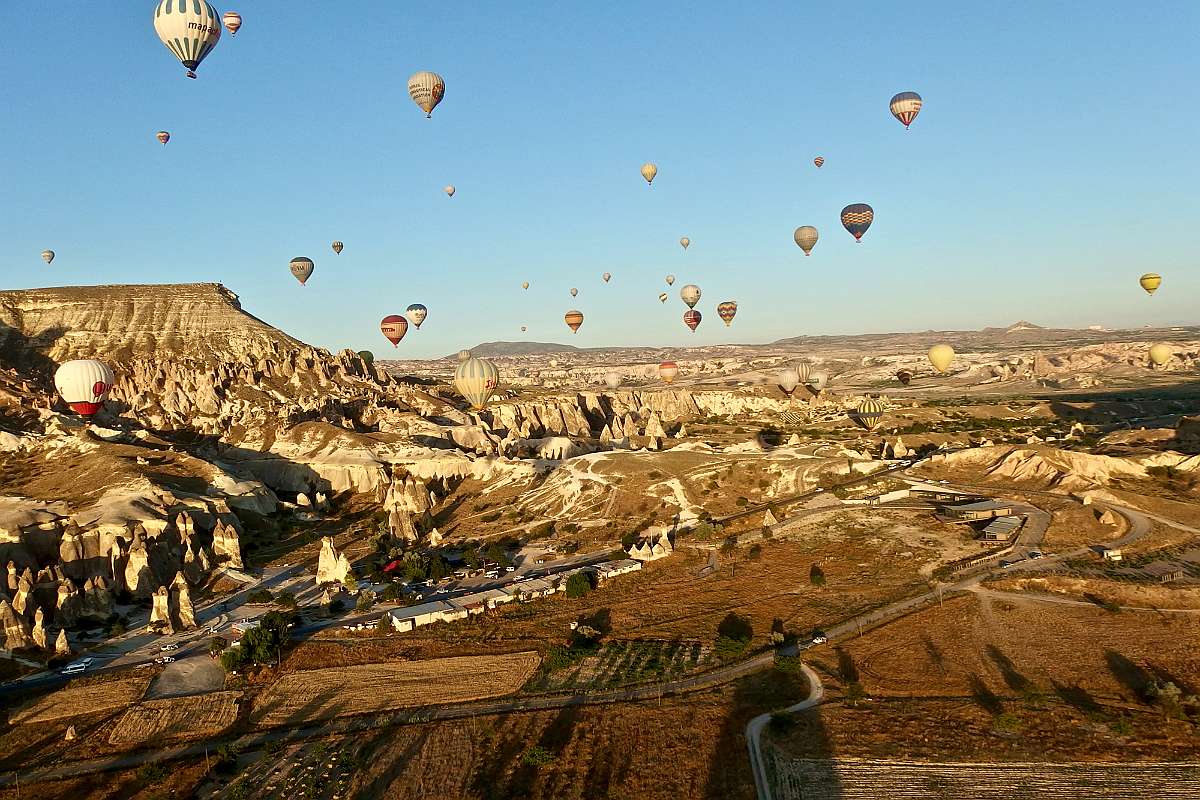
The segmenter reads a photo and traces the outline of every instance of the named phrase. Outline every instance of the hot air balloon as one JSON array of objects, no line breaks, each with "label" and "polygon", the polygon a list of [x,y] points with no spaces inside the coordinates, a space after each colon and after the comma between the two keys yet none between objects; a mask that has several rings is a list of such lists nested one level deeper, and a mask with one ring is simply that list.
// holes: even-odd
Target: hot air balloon
[{"label": "hot air balloon", "polygon": [[651,184],[657,173],[657,168],[655,164],[648,162],[642,165],[640,170],[642,177],[646,180],[648,184]]},{"label": "hot air balloon", "polygon": [[1172,353],[1171,349],[1168,345],[1161,343],[1153,344],[1149,349],[1149,357],[1152,363],[1157,366],[1163,366],[1170,360]]},{"label": "hot air balloon", "polygon": [[675,277],[673,274],[669,274],[665,277],[665,281],[669,287],[675,282]]},{"label": "hot air balloon", "polygon": [[225,27],[229,32],[231,36],[235,36],[242,25],[242,19],[240,13],[233,11],[227,11],[222,16],[222,21]]},{"label": "hot air balloon", "polygon": [[811,377],[811,366],[805,362],[800,362],[793,368],[796,373],[799,385],[808,385]]},{"label": "hot air balloon", "polygon": [[114,382],[114,374],[108,366],[96,360],[74,360],[63,363],[57,370],[54,376],[54,384],[59,394],[72,410],[89,420],[100,410]]},{"label": "hot air balloon", "polygon": [[669,297],[668,293],[664,292],[659,294],[659,298],[660,302],[665,303]]},{"label": "hot air balloon", "polygon": [[572,287],[569,292],[572,297],[576,297],[578,293],[578,289],[573,287]]},{"label": "hot air balloon", "polygon": [[1161,276],[1156,273],[1145,273],[1139,280],[1140,285],[1148,294],[1152,295],[1158,289],[1162,282]]},{"label": "hot air balloon", "polygon": [[855,413],[855,418],[857,422],[869,431],[875,430],[882,421],[884,414],[884,406],[882,402],[875,398],[865,398],[858,406]]},{"label": "hot air balloon", "polygon": [[492,362],[474,357],[468,354],[468,358],[460,362],[455,371],[454,386],[476,411],[482,411],[487,405],[492,395],[499,386],[499,371]]},{"label": "hot air balloon", "polygon": [[809,379],[809,385],[818,393],[823,390],[828,385],[829,379],[829,374],[822,370],[813,372]]},{"label": "hot air balloon", "polygon": [[841,213],[841,221],[846,230],[854,236],[857,242],[861,242],[861,238],[867,231],[873,220],[873,210],[868,204],[857,203],[846,206]]},{"label": "hot air balloon", "polygon": [[822,156],[817,156],[813,162],[817,168],[821,168],[825,162],[825,160]]},{"label": "hot air balloon", "polygon": [[692,309],[690,309],[683,313],[683,322],[694,332],[702,320],[701,312]]},{"label": "hot air balloon", "polygon": [[368,365],[373,364],[375,358],[372,351],[363,350],[365,351],[358,351],[357,355]]},{"label": "hot air balloon", "polygon": [[612,278],[611,273],[605,271],[602,275],[602,280],[606,283],[610,282],[611,276]]},{"label": "hot air balloon", "polygon": [[463,362],[473,357],[470,351],[465,349],[459,351],[456,357],[459,363]]},{"label": "hot air balloon", "polygon": [[522,283],[522,288],[527,291],[530,285],[528,281],[526,281]]},{"label": "hot air balloon", "polygon": [[553,368],[558,366],[559,361],[553,358],[548,361],[549,366]]},{"label": "hot air balloon", "polygon": [[690,238],[684,236],[679,241],[683,249],[686,251],[690,245]]},{"label": "hot air balloon", "polygon": [[605,384],[611,391],[617,389],[621,384],[622,380],[620,374],[613,372],[607,372],[604,378]]},{"label": "hot air balloon", "polygon": [[699,287],[693,284],[688,284],[682,288],[680,294],[681,298],[689,308],[694,308],[699,301],[701,296],[701,291]]},{"label": "hot air balloon", "polygon": [[576,333],[582,324],[585,316],[577,310],[571,310],[564,315],[564,320],[573,333]]},{"label": "hot air balloon", "polygon": [[907,369],[902,369],[896,372],[897,379],[905,386],[909,385],[913,377],[913,373]]},{"label": "hot air balloon", "polygon": [[169,141],[172,135],[167,131],[161,130],[156,133],[156,138],[161,144],[166,145]]},{"label": "hot air balloon", "polygon": [[667,384],[672,384],[679,371],[677,364],[673,361],[664,361],[660,363],[658,370],[660,378]]},{"label": "hot air balloon", "polygon": [[221,33],[221,24],[215,8],[206,0],[159,0],[154,17],[154,27],[161,41],[180,61],[187,71],[187,77],[196,78],[195,70],[218,43]]},{"label": "hot air balloon", "polygon": [[804,252],[806,256],[811,255],[811,252],[818,240],[818,232],[816,228],[812,226],[806,225],[795,228],[794,235],[794,239],[796,243]]},{"label": "hot air balloon", "polygon": [[944,373],[950,366],[955,356],[955,352],[953,348],[946,344],[937,344],[930,348],[928,352],[928,358],[930,362],[939,373]]},{"label": "hot air balloon", "polygon": [[295,257],[290,263],[290,270],[293,275],[303,286],[312,274],[315,268],[314,262],[310,259],[306,257]]},{"label": "hot air balloon", "polygon": [[430,118],[434,109],[443,99],[445,92],[445,84],[441,76],[435,73],[427,71],[420,71],[412,75],[408,81],[408,88],[411,98],[426,114],[427,118]]},{"label": "hot air balloon", "polygon": [[55,256],[55,252],[48,249],[41,252],[41,257],[46,264],[50,264],[54,260]]},{"label": "hot air balloon", "polygon": [[921,97],[916,92],[903,92],[893,96],[889,104],[892,115],[908,129],[921,110],[923,102]]},{"label": "hot air balloon", "polygon": [[786,395],[791,396],[800,383],[800,377],[797,370],[793,368],[789,368],[781,371],[776,378],[776,382],[779,387]]},{"label": "hot air balloon", "polygon": [[446,185],[443,190],[448,197],[453,197],[456,191],[455,187],[452,185]]},{"label": "hot air balloon", "polygon": [[383,335],[396,347],[405,336],[408,328],[408,321],[404,316],[392,314],[385,317],[381,320],[380,329]]},{"label": "hot air balloon", "polygon": [[410,319],[418,330],[427,316],[428,310],[425,305],[418,303],[413,303],[406,310],[406,316]]},{"label": "hot air balloon", "polygon": [[337,254],[340,255],[344,247],[343,242],[339,241],[333,241],[331,246],[333,251]]},{"label": "hot air balloon", "polygon": [[717,313],[721,320],[729,327],[737,312],[738,305],[736,301],[727,301],[720,303],[717,307]]}]

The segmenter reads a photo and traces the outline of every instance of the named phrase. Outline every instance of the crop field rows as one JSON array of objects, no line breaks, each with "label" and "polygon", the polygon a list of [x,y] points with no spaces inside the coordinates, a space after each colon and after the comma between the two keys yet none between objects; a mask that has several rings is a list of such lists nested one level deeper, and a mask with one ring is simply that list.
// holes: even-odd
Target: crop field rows
[{"label": "crop field rows", "polygon": [[14,724],[24,724],[37,723],[91,714],[96,712],[121,708],[132,704],[142,697],[150,681],[149,676],[137,675],[113,680],[76,681],[67,687],[39,698],[23,709],[12,715],[11,720]]},{"label": "crop field rows", "polygon": [[333,743],[325,741],[286,750],[259,760],[250,766],[218,796],[222,798],[249,797],[277,800],[337,800],[348,796],[347,791],[354,771],[361,766],[357,742],[352,738],[344,738]]},{"label": "crop field rows", "polygon": [[691,672],[706,661],[712,649],[710,644],[691,640],[621,640],[606,642],[596,654],[587,657],[574,667],[539,677],[529,687],[534,690],[578,690],[610,688],[654,680],[672,679]]},{"label": "crop field rows", "polygon": [[220,733],[234,723],[237,717],[240,692],[227,691],[193,696],[146,701],[126,711],[109,735],[109,743],[115,746],[126,747],[182,736],[193,738]]}]

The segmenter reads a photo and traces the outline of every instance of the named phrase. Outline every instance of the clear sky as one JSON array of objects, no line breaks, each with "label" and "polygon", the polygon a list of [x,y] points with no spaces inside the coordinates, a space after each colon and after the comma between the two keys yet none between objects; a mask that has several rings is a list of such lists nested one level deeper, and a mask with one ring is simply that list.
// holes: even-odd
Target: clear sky
[{"label": "clear sky", "polygon": [[[241,0],[244,26],[236,38],[225,35],[191,82],[152,30],[153,0],[119,0],[103,4],[25,3],[6,9],[0,75],[0,286],[11,288],[88,283],[224,282],[258,316],[313,344],[394,353],[378,332],[378,318],[423,301],[430,318],[400,344],[405,357],[440,356],[488,339],[559,341],[585,346],[764,342],[790,335],[984,327],[1025,319],[1045,325],[1197,323],[1200,238],[1198,93],[1200,4],[884,2],[830,3],[602,2],[549,3]],[[448,95],[429,121],[409,100],[405,80],[420,68],[443,74]],[[876,222],[858,246],[837,221],[842,206],[871,203]],[[888,98],[905,89],[920,92],[926,105],[908,133],[888,112]],[[690,281],[702,286],[704,323],[694,335],[683,326],[678,289]],[[801,224],[817,225],[821,238],[809,259],[791,241]],[[287,271],[296,255],[313,257],[317,272],[303,289]],[[1152,299],[1136,286],[1141,272],[1161,271],[1164,285]],[[732,329],[722,326],[714,307],[729,298],[741,305]],[[571,336],[561,318],[572,307],[587,315],[579,335]],[[637,174],[644,160],[659,164],[653,188]],[[58,252],[51,268],[38,258],[44,247]],[[160,127],[174,136],[166,148],[153,139]]]}]

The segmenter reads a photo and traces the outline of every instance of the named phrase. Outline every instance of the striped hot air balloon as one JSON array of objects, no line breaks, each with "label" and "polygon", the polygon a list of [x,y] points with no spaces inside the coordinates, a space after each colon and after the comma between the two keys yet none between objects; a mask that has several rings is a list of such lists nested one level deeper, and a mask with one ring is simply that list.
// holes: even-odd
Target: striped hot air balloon
[{"label": "striped hot air balloon", "polygon": [[822,156],[817,156],[813,162],[817,168],[821,168],[825,162],[825,160]]},{"label": "striped hot air balloon", "polygon": [[161,144],[166,145],[170,141],[171,135],[168,131],[161,130],[156,133],[156,138]]},{"label": "striped hot air balloon", "polygon": [[199,65],[215,47],[221,36],[221,22],[216,10],[207,0],[160,0],[155,8],[154,25],[156,32],[162,42],[180,61],[187,71],[187,77],[196,78],[195,71]]},{"label": "striped hot air balloon", "polygon": [[578,310],[569,310],[564,316],[564,321],[573,333],[577,333],[582,324],[585,316]]},{"label": "striped hot air balloon", "polygon": [[672,384],[679,372],[676,362],[668,360],[660,363],[658,370],[659,375],[665,384]]},{"label": "striped hot air balloon", "polygon": [[46,264],[51,264],[55,257],[55,252],[48,249],[41,252],[41,257]]},{"label": "striped hot air balloon", "polygon": [[664,292],[659,294],[659,299],[661,303],[665,303],[669,297],[668,293]]},{"label": "striped hot air balloon", "polygon": [[867,398],[859,403],[854,416],[857,422],[869,431],[875,430],[883,420],[885,407],[883,403],[879,399],[873,398]]},{"label": "striped hot air balloon", "polygon": [[799,247],[803,250],[806,256],[810,256],[813,249],[819,238],[817,229],[812,226],[806,225],[795,228],[794,235],[794,240]]},{"label": "striped hot air balloon", "polygon": [[805,362],[801,362],[795,365],[794,369],[796,373],[798,381],[800,385],[808,385],[811,378],[811,365]]},{"label": "striped hot air balloon", "polygon": [[426,114],[427,118],[431,118],[432,112],[437,105],[441,102],[445,94],[445,83],[441,76],[435,73],[427,71],[420,71],[412,75],[408,81],[408,90],[412,99]]},{"label": "striped hot air balloon", "polygon": [[862,203],[847,205],[842,211],[840,217],[842,223],[846,230],[854,236],[857,242],[861,242],[861,238],[867,231],[873,220],[873,209],[869,205]]},{"label": "striped hot air balloon", "polygon": [[332,249],[336,254],[340,255],[340,254],[344,248],[343,242],[339,241],[333,241],[331,245]]},{"label": "striped hot air balloon", "polygon": [[396,347],[406,334],[408,327],[408,321],[404,316],[392,314],[385,317],[381,320],[380,329],[383,335]]},{"label": "striped hot air balloon", "polygon": [[901,369],[897,371],[896,376],[897,380],[905,386],[908,386],[911,382],[913,375],[912,371],[908,369]]},{"label": "striped hot air balloon", "polygon": [[428,309],[425,305],[418,303],[413,303],[406,310],[406,316],[410,319],[418,330],[426,318],[428,313]]},{"label": "striped hot air balloon", "polygon": [[1147,273],[1142,275],[1139,281],[1140,285],[1148,294],[1152,295],[1158,289],[1162,282],[1161,276],[1156,273]]},{"label": "striped hot air balloon", "polygon": [[461,360],[456,369],[453,381],[454,386],[477,412],[485,409],[492,395],[499,387],[499,371],[493,362],[468,355],[468,358]]},{"label": "striped hot air balloon", "polygon": [[115,380],[112,370],[101,362],[94,360],[73,360],[64,363],[56,371],[54,378],[55,387],[62,398],[73,411],[88,419],[95,415],[101,408]]},{"label": "striped hot air balloon", "polygon": [[702,321],[702,317],[701,312],[692,309],[690,309],[683,313],[683,322],[694,332]]},{"label": "striped hot air balloon", "polygon": [[717,307],[718,315],[728,328],[730,326],[737,312],[738,306],[737,301],[727,301],[720,303]]},{"label": "striped hot air balloon", "polygon": [[293,275],[300,283],[303,286],[312,274],[315,268],[314,262],[310,259],[306,257],[296,257],[290,261],[290,270]]},{"label": "striped hot air balloon", "polygon": [[242,25],[242,17],[237,11],[227,11],[222,16],[222,20],[225,27],[229,32],[231,36],[235,36]]},{"label": "striped hot air balloon", "polygon": [[889,106],[892,115],[908,129],[919,113],[923,104],[922,98],[916,92],[902,92],[893,96],[890,101]]}]

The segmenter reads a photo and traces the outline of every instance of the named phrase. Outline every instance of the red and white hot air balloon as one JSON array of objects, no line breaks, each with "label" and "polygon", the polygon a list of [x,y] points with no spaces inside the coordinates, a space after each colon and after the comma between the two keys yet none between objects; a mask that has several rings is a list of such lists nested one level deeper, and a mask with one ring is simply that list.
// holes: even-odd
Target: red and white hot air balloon
[{"label": "red and white hot air balloon", "polygon": [[229,32],[231,36],[235,36],[242,25],[242,17],[237,11],[228,11],[223,14],[222,19],[223,25]]},{"label": "red and white hot air balloon", "polygon": [[683,313],[683,322],[694,332],[702,321],[702,317],[701,312],[692,309],[690,309]]},{"label": "red and white hot air balloon", "polygon": [[408,327],[408,321],[404,316],[392,314],[385,317],[381,320],[380,327],[382,334],[396,347],[406,334]]},{"label": "red and white hot air balloon", "polygon": [[61,365],[56,372],[54,378],[55,387],[62,398],[72,410],[87,419],[95,415],[102,407],[114,382],[114,375],[111,369],[101,362],[89,359],[68,361]]},{"label": "red and white hot air balloon", "polygon": [[679,369],[675,361],[662,361],[658,369],[659,374],[664,383],[671,384],[679,373]]},{"label": "red and white hot air balloon", "polygon": [[821,156],[815,157],[813,162],[817,168],[821,168],[825,162],[825,159]]}]

